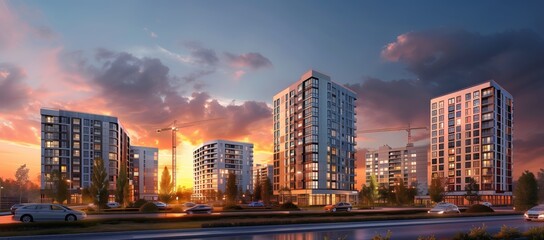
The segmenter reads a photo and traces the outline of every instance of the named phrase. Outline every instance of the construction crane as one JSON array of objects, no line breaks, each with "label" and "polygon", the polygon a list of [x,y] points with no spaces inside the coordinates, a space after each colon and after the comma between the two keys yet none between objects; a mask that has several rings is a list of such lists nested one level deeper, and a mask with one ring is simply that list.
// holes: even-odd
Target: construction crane
[{"label": "construction crane", "polygon": [[159,133],[166,131],[171,131],[172,133],[172,183],[174,187],[177,187],[176,177],[177,171],[177,162],[176,158],[177,152],[177,138],[176,133],[180,128],[184,128],[205,124],[210,122],[219,120],[224,118],[216,118],[212,119],[207,119],[198,121],[190,122],[183,123],[179,125],[177,125],[177,120],[174,121],[171,126],[164,128],[155,130]]},{"label": "construction crane", "polygon": [[360,133],[376,133],[381,132],[400,131],[406,131],[408,135],[408,139],[407,146],[411,146],[412,144],[412,136],[411,134],[412,130],[428,130],[428,127],[422,127],[424,126],[416,127],[411,127],[409,123],[407,127],[395,127],[387,128],[373,129],[361,130]]}]

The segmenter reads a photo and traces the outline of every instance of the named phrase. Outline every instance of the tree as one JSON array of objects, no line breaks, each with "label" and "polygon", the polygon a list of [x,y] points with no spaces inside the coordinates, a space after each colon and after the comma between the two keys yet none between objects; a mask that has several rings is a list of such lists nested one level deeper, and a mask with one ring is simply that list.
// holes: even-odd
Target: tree
[{"label": "tree", "polygon": [[393,188],[394,190],[394,198],[397,205],[401,205],[407,203],[408,199],[409,196],[407,196],[408,190],[402,178],[399,177],[396,179],[397,183]]},{"label": "tree", "polygon": [[273,190],[272,183],[269,177],[267,177],[264,182],[263,181],[261,195],[264,203],[268,205],[269,203],[270,205],[270,201],[273,194]]},{"label": "tree", "polygon": [[173,197],[173,185],[171,176],[167,166],[165,166],[162,173],[161,178],[160,184],[159,199],[164,202],[166,203],[170,203]]},{"label": "tree", "polygon": [[262,182],[260,180],[260,175],[258,175],[255,182],[254,188],[253,199],[254,201],[258,201],[262,200]]},{"label": "tree", "polygon": [[371,206],[375,206],[374,205],[375,200],[378,198],[378,186],[377,179],[375,175],[371,175],[370,179],[369,188],[368,199]]},{"label": "tree", "polygon": [[129,181],[127,173],[127,167],[126,162],[123,162],[120,169],[116,184],[116,191],[115,195],[116,201],[122,205],[124,207],[128,206],[130,194],[129,191]]},{"label": "tree", "polygon": [[475,178],[470,177],[469,179],[468,177],[468,182],[466,183],[465,190],[466,191],[465,198],[466,199],[468,200],[470,205],[472,205],[474,201],[480,201],[479,190],[479,186],[475,180],[473,179]]},{"label": "tree", "polygon": [[55,187],[53,197],[53,199],[57,202],[61,204],[68,199],[69,195],[68,185],[66,180],[61,174],[58,170],[53,170],[51,174],[52,175],[52,179]]},{"label": "tree", "polygon": [[226,189],[225,194],[226,192],[227,198],[227,203],[232,204],[236,201],[236,198],[238,194],[238,188],[236,184],[236,175],[232,172],[231,171],[228,175]]},{"label": "tree", "polygon": [[[291,189],[289,187],[285,186],[279,189],[279,193],[280,197],[282,203],[289,202],[291,202]],[[286,196],[285,198],[286,193],[288,196],[288,200],[285,200]]]},{"label": "tree", "polygon": [[516,188],[514,190],[514,205],[517,211],[524,211],[538,204],[538,188],[536,179],[533,173],[526,170],[519,178],[517,182]]},{"label": "tree", "polygon": [[446,192],[444,188],[445,186],[445,180],[442,178],[438,177],[434,177],[433,179],[432,177],[431,183],[428,190],[429,191],[429,195],[432,201],[437,203],[443,201],[445,197]]},{"label": "tree", "polygon": [[389,187],[381,186],[380,186],[378,190],[378,197],[381,201],[383,203],[390,199],[391,193],[391,189]]},{"label": "tree", "polygon": [[26,191],[26,185],[29,179],[28,172],[29,174],[29,170],[26,166],[26,164],[23,165],[21,165],[16,171],[15,175],[19,190],[19,204],[20,202],[21,204],[23,191],[27,192]]},{"label": "tree", "polygon": [[538,191],[538,199],[540,203],[544,203],[544,169],[541,168],[539,172],[537,173]]},{"label": "tree", "polygon": [[91,178],[92,182],[89,190],[93,199],[94,204],[95,204],[99,207],[105,207],[107,203],[109,196],[108,189],[109,181],[104,162],[102,158],[96,158],[93,163],[93,169]]},{"label": "tree", "polygon": [[178,197],[178,201],[186,202],[190,201],[192,193],[193,193],[193,189],[192,188],[188,188],[184,186],[182,186],[177,188],[176,195]]}]

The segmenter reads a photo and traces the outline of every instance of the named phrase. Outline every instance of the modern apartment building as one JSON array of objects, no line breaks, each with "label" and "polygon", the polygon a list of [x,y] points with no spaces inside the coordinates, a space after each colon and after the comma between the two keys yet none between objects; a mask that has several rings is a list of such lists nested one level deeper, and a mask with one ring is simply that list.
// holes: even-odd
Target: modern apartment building
[{"label": "modern apartment building", "polygon": [[357,193],[355,189],[355,163],[356,127],[355,108],[356,94],[349,89],[331,80],[329,76],[311,70],[301,76],[299,80],[277,94],[273,97],[273,108],[274,152],[273,158],[274,172],[273,186],[274,194],[279,196],[281,192],[288,190],[294,202],[300,205],[322,205],[344,201],[357,202]]},{"label": "modern apartment building", "polygon": [[430,100],[431,148],[429,162],[430,178],[437,177],[446,180],[448,192],[446,196],[447,200],[458,204],[464,204],[465,187],[472,177],[480,188],[479,194],[483,201],[488,201],[496,205],[511,204],[513,159],[512,151],[513,133],[513,96],[494,81],[489,81],[468,88],[434,98]]},{"label": "modern apartment building", "polygon": [[366,154],[366,181],[367,187],[371,180],[371,176],[375,176],[376,179],[379,185],[389,188],[399,184],[399,181],[402,180],[406,186],[418,188],[418,192],[422,194],[427,194],[428,185],[427,181],[428,175],[427,167],[428,159],[428,146],[420,146],[416,147],[412,145],[396,148],[392,148],[387,145],[385,145],[376,150],[369,150]]},{"label": "modern apartment building", "polygon": [[269,164],[255,164],[254,168],[253,169],[253,181],[254,183],[258,181],[262,183],[265,181],[266,181],[267,177],[272,183],[273,177],[273,165]]},{"label": "modern apartment building", "polygon": [[230,172],[236,174],[236,184],[243,195],[246,191],[253,192],[253,144],[249,143],[221,140],[212,140],[204,143],[193,151],[193,168],[194,183],[193,198],[198,201],[204,201],[217,200],[217,193],[225,193],[227,181]]},{"label": "modern apartment building", "polygon": [[81,190],[90,186],[94,159],[103,158],[109,178],[110,200],[114,201],[114,192],[119,171],[123,163],[127,164],[127,172],[130,179],[132,175],[129,160],[129,153],[130,139],[120,122],[116,117],[61,110],[41,109],[41,169],[42,175],[41,180],[42,198],[47,198],[44,193],[55,188],[52,179],[52,172],[57,170],[65,179],[69,180],[69,186],[72,202],[81,202]]},{"label": "modern apartment building", "polygon": [[142,199],[149,200],[158,200],[158,149],[156,148],[137,146],[130,146],[130,156],[133,172],[134,200]]}]

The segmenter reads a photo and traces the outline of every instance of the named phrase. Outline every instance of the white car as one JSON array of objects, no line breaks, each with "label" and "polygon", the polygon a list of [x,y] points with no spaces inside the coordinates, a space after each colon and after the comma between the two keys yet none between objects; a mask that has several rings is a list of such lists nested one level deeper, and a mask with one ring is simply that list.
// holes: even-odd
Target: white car
[{"label": "white car", "polygon": [[167,208],[167,204],[162,202],[156,201],[158,202],[152,202],[155,204],[159,210],[166,210]]},{"label": "white car", "polygon": [[73,221],[82,220],[86,218],[87,214],[81,211],[73,210],[66,206],[58,204],[31,204],[18,208],[12,218],[12,219],[16,221],[20,221],[25,223],[37,221]]},{"label": "white car", "polygon": [[542,204],[529,209],[524,215],[524,219],[527,221],[544,221],[544,204]]},{"label": "white car", "polygon": [[433,214],[441,214],[456,213],[460,213],[460,212],[459,208],[455,205],[450,203],[438,203],[435,207],[429,210],[428,213]]},{"label": "white car", "polygon": [[120,206],[120,204],[116,202],[108,202],[107,205],[109,208],[119,208]]},{"label": "white car", "polygon": [[489,202],[481,202],[480,204],[491,208],[492,206],[493,205]]}]

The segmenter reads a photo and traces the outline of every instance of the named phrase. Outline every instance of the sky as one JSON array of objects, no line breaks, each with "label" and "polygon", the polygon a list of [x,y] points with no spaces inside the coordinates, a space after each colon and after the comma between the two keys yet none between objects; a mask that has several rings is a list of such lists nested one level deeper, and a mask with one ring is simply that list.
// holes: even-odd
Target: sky
[{"label": "sky", "polygon": [[[178,181],[185,186],[192,186],[192,152],[197,145],[212,139],[248,141],[255,144],[255,163],[271,161],[272,141],[272,97],[310,69],[318,70],[358,93],[357,108],[357,130],[392,127],[429,125],[429,100],[434,97],[492,79],[508,90],[514,96],[514,178],[524,170],[536,170],[544,167],[544,113],[538,105],[544,100],[544,17],[541,13],[544,3],[537,1],[512,2],[508,1],[341,1],[125,1],[0,1],[0,177],[12,178],[19,165],[28,164],[32,180],[40,174],[40,108],[60,109],[117,116],[128,131],[132,144],[158,147],[160,170],[171,163],[170,133],[156,134],[156,129],[169,126],[175,120],[180,123],[216,118],[221,120],[180,130],[178,134]],[[397,148],[406,144],[406,132],[358,134],[358,148],[376,148],[386,144]],[[428,144],[428,131],[414,131],[416,145]]]}]

